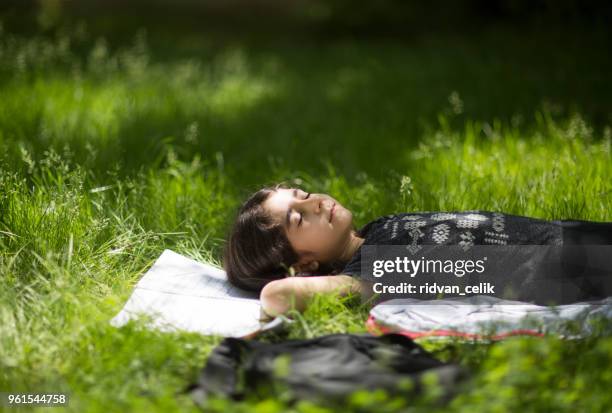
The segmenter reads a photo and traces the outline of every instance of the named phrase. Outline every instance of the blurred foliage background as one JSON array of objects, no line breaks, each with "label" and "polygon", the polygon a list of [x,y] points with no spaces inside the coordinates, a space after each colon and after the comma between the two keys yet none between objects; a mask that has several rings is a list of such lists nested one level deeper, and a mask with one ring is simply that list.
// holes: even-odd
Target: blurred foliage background
[{"label": "blurred foliage background", "polygon": [[[544,109],[558,120],[578,113],[599,132],[611,121],[609,39],[610,6],[604,1],[441,1],[421,2],[389,0],[356,4],[346,1],[146,1],[75,1],[43,0],[33,2],[3,1],[3,64],[0,68],[5,95],[21,88],[6,104],[3,132],[10,140],[21,139],[35,152],[70,141],[72,150],[92,168],[103,171],[115,166],[124,173],[155,162],[164,154],[165,144],[171,141],[179,158],[189,160],[197,153],[212,163],[223,161],[228,173],[251,186],[269,179],[269,168],[282,167],[316,173],[330,163],[351,180],[361,171],[382,179],[392,170],[410,168],[409,155],[427,131],[440,127],[439,114],[445,115],[452,128],[462,127],[467,119],[485,122],[482,136],[496,123],[527,130],[535,124],[534,112]],[[84,144],[96,146],[96,156],[85,156]],[[10,111],[26,103],[29,111]],[[248,139],[249,151],[241,150]]]}]

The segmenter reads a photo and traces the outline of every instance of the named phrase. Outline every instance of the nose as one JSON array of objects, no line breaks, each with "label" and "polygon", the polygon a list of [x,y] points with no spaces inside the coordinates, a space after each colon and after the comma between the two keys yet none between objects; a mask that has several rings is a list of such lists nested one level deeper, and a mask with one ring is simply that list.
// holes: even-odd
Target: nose
[{"label": "nose", "polygon": [[311,194],[311,195],[308,199],[304,199],[299,201],[302,207],[317,214],[319,214],[321,211],[322,206],[323,202],[323,198],[317,195],[313,194]]}]

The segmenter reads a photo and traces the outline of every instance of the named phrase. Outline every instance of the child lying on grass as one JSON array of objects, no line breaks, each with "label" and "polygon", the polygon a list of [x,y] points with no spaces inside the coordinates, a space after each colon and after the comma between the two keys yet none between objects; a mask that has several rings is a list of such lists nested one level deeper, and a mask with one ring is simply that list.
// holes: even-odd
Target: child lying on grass
[{"label": "child lying on grass", "polygon": [[569,244],[612,245],[612,223],[569,220],[552,221],[487,211],[441,212],[424,212],[389,215],[370,222],[357,231],[353,226],[352,213],[329,195],[308,193],[300,189],[279,184],[272,187],[266,187],[253,194],[241,207],[228,239],[224,255],[224,266],[229,280],[237,287],[260,292],[263,310],[269,317],[284,313],[293,307],[302,312],[314,294],[336,291],[342,295],[353,293],[360,294],[363,302],[372,296],[371,283],[360,279],[361,245],[457,245],[468,247],[472,245],[562,245]]}]

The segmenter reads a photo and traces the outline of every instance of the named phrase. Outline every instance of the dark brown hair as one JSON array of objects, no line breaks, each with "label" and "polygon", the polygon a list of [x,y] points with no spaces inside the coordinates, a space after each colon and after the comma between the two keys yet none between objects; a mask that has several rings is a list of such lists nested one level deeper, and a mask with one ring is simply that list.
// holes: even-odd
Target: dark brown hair
[{"label": "dark brown hair", "polygon": [[[252,194],[239,209],[234,225],[230,231],[224,252],[223,265],[229,281],[234,285],[240,288],[260,292],[266,284],[273,280],[287,277],[289,273],[289,267],[298,262],[299,257],[291,245],[281,224],[275,223],[271,216],[266,212],[262,205],[275,190],[290,188],[282,183],[271,186],[267,186]],[[316,273],[297,275],[309,275],[332,274],[338,272],[339,263],[321,264]]]},{"label": "dark brown hair", "polygon": [[262,205],[275,190],[288,187],[282,183],[276,185],[264,187],[250,196],[240,208],[234,224],[230,232],[224,253],[224,268],[230,282],[240,288],[256,291],[260,291],[269,281],[287,277],[289,266],[298,261],[298,257],[285,234],[281,224],[275,223],[272,218],[265,210]]}]

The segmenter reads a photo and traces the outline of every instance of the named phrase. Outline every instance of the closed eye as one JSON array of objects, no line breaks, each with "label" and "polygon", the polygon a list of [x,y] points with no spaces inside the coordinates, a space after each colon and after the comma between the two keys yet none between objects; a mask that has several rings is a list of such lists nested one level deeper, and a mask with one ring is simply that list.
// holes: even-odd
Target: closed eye
[{"label": "closed eye", "polygon": [[[298,224],[299,227],[302,223],[303,218],[303,214],[301,212],[300,214],[300,218]],[[311,193],[307,193],[307,196],[303,199],[308,199],[310,197]]]}]

